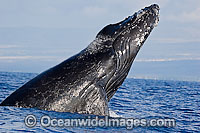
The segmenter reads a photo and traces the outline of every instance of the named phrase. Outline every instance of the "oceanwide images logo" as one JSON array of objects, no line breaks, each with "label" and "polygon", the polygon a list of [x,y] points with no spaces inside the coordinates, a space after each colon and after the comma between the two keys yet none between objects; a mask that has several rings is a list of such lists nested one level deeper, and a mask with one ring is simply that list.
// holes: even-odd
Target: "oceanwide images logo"
[{"label": "oceanwide images logo", "polygon": [[[113,118],[106,116],[102,118],[101,116],[101,118],[97,116],[95,117],[88,116],[87,118],[68,118],[64,119],[58,118],[52,118],[46,114],[39,119],[38,120],[41,126],[46,127],[124,127],[129,130],[139,126],[144,127],[175,127],[176,123],[175,124],[175,119],[142,119],[124,118]],[[34,127],[37,123],[37,119],[35,115],[29,114],[31,115],[27,115],[24,120],[26,126],[30,128]]]}]

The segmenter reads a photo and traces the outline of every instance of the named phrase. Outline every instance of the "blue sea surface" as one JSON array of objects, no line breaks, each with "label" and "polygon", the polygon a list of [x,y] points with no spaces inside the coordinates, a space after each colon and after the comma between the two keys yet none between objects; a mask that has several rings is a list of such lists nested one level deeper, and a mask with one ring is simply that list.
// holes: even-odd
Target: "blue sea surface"
[{"label": "blue sea surface", "polygon": [[[53,118],[88,118],[89,115],[78,114],[49,111],[40,110],[32,108],[26,108],[6,107],[0,106],[0,132],[92,132],[96,131],[101,132],[109,132],[107,131],[116,132],[200,132],[200,82],[176,81],[159,80],[141,79],[126,79],[123,84],[118,90],[109,103],[109,107],[111,111],[116,113],[119,116],[123,118],[145,119],[174,118],[176,122],[176,127],[135,127],[131,130],[127,130],[126,127],[44,127],[39,124],[39,120],[43,115],[47,115]],[[1,102],[14,91],[28,81],[38,74],[26,73],[0,72],[0,102]],[[30,114],[32,114],[36,116],[38,122],[35,127],[30,128],[25,125],[24,121],[25,117]]]}]

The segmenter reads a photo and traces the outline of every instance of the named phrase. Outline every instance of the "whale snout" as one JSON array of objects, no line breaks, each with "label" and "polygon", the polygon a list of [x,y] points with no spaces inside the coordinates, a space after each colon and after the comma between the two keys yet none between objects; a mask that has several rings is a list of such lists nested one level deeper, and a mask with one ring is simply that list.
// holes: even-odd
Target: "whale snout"
[{"label": "whale snout", "polygon": [[160,9],[158,5],[157,4],[153,4],[152,6],[151,4],[151,9],[155,17],[154,18],[154,22],[153,27],[156,27],[158,25],[159,17],[159,11]]},{"label": "whale snout", "polygon": [[158,10],[160,10],[159,5],[155,4],[152,4],[150,7],[150,8]]},{"label": "whale snout", "polygon": [[159,12],[160,8],[157,4],[153,4],[148,7],[146,7],[143,9],[145,13],[150,14],[154,17],[158,19],[159,15]]}]

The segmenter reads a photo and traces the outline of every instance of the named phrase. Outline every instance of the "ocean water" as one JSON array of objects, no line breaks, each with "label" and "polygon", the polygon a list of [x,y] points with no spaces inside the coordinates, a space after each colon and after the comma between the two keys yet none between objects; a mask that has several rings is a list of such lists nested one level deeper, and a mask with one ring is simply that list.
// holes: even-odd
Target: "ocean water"
[{"label": "ocean water", "polygon": [[[146,119],[158,119],[171,118],[175,119],[176,123],[175,127],[158,127],[160,126],[150,127],[142,126],[134,127],[130,130],[126,129],[126,127],[83,127],[43,127],[39,122],[39,118],[45,115],[47,115],[52,118],[71,119],[80,118],[97,117],[93,115],[88,115],[56,112],[41,110],[30,108],[0,107],[0,132],[95,132],[93,131],[101,132],[105,132],[109,131],[116,132],[200,132],[200,82],[172,81],[161,80],[131,79],[126,79],[122,86],[118,90],[109,103],[109,107],[112,113],[111,117],[117,116],[121,118]],[[2,101],[15,90],[34,77],[37,74],[26,73],[22,73],[0,72],[0,102]],[[30,114],[33,114],[37,119],[37,123],[34,127],[30,128],[25,125],[24,121],[25,117]]]}]

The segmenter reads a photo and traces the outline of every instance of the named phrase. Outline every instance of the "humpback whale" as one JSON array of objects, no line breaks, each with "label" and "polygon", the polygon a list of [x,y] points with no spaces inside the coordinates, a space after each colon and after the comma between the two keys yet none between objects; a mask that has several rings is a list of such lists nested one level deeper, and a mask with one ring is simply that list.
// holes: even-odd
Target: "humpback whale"
[{"label": "humpback whale", "polygon": [[0,104],[2,106],[12,106],[26,108],[35,108],[43,110],[88,114],[101,115],[109,115],[108,107],[108,103],[125,79],[138,52],[153,29],[158,24],[159,18],[159,6],[155,4],[146,7],[126,18],[122,21],[115,24],[110,24],[106,26],[97,34],[95,39],[84,49],[82,51],[57,65],[45,71],[26,83],[15,91]]}]

